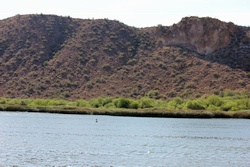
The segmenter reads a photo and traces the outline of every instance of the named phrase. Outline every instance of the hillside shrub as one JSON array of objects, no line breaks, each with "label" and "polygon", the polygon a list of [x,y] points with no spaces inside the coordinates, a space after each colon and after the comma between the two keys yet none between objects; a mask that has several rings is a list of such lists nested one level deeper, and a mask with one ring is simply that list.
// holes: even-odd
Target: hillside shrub
[{"label": "hillside shrub", "polygon": [[188,101],[186,105],[187,109],[196,110],[202,110],[206,109],[206,107],[205,103],[201,100],[197,99],[198,100]]},{"label": "hillside shrub", "polygon": [[226,101],[221,107],[222,110],[225,111],[236,111],[237,109],[237,103],[232,101]]},{"label": "hillside shrub", "polygon": [[0,98],[0,106],[2,104],[6,104],[7,99],[5,98]]},{"label": "hillside shrub", "polygon": [[250,99],[248,98],[243,98],[245,99],[240,99],[236,101],[237,103],[238,109],[243,110],[245,110],[250,109]]},{"label": "hillside shrub", "polygon": [[221,109],[221,108],[210,104],[206,109],[206,110],[215,111],[220,111]]},{"label": "hillside shrub", "polygon": [[222,97],[232,97],[236,95],[236,92],[231,90],[224,90],[221,94]]},{"label": "hillside shrub", "polygon": [[219,106],[223,105],[223,103],[224,103],[222,98],[218,96],[214,95],[212,95],[208,97],[207,100],[208,105],[212,105],[217,107],[221,107]]},{"label": "hillside shrub", "polygon": [[33,101],[29,104],[28,105],[28,106],[33,107],[43,107],[48,106],[48,105],[50,101],[49,99],[36,99],[32,100]]},{"label": "hillside shrub", "polygon": [[182,98],[176,97],[178,98],[175,98],[171,100],[167,103],[167,108],[170,109],[182,109],[184,106],[184,100]]},{"label": "hillside shrub", "polygon": [[67,104],[68,103],[64,100],[51,99],[50,101],[49,99],[48,105],[51,106],[62,106]]},{"label": "hillside shrub", "polygon": [[7,99],[5,102],[5,104],[10,105],[20,105],[21,106],[26,105],[25,101],[22,99]]},{"label": "hillside shrub", "polygon": [[149,108],[158,108],[170,110],[188,109],[189,110],[200,110],[223,111],[235,111],[250,110],[250,94],[247,92],[225,91],[218,95],[212,95],[204,98],[204,97],[197,98],[193,100],[184,99],[178,97],[168,101],[161,99],[156,100],[148,97],[144,97],[138,100],[129,98],[122,97],[114,99],[110,97],[103,98],[103,97],[92,99],[87,101],[83,100],[70,101],[57,99],[21,99],[15,98],[17,99],[5,98],[0,98],[0,106],[14,106],[43,107],[57,107],[55,106],[64,107],[81,107],[104,108],[122,108],[135,109],[142,108],[140,109]]},{"label": "hillside shrub", "polygon": [[139,102],[139,107],[142,108],[152,108],[154,105],[154,103],[152,99],[145,97],[144,97],[140,99]]},{"label": "hillside shrub", "polygon": [[102,97],[95,99],[91,99],[89,102],[90,106],[97,108],[104,107],[110,103],[112,103],[113,99],[108,97],[109,98],[103,98]]},{"label": "hillside shrub", "polygon": [[150,90],[147,94],[147,95],[149,98],[158,99],[159,97],[159,91],[157,90]]},{"label": "hillside shrub", "polygon": [[135,100],[131,100],[129,106],[129,108],[134,109],[138,109],[139,107],[139,102]]},{"label": "hillside shrub", "polygon": [[112,98],[108,97],[106,98],[99,98],[99,100],[103,107],[105,107],[107,105],[111,104],[113,100]]},{"label": "hillside shrub", "polygon": [[122,98],[119,98],[114,101],[115,107],[120,108],[129,108],[130,107],[130,103],[131,103],[129,99],[121,97]]},{"label": "hillside shrub", "polygon": [[85,107],[89,106],[89,103],[87,101],[83,100],[77,100],[76,102],[76,106],[81,107]]}]

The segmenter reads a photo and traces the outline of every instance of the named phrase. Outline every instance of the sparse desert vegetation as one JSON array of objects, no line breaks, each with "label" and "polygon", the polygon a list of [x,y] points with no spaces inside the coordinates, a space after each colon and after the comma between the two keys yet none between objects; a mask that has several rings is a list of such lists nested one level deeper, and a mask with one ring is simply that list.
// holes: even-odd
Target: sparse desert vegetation
[{"label": "sparse desert vegetation", "polygon": [[[250,79],[249,75],[250,67],[249,47],[250,39],[245,33],[249,31],[249,27],[238,26],[231,23],[222,22],[216,19],[192,17],[183,18],[180,22],[172,26],[162,26],[143,28],[130,27],[120,22],[106,19],[77,19],[52,15],[18,15],[7,19],[0,20],[0,97],[30,99],[63,99],[71,101],[79,99],[85,99],[89,101],[101,97],[108,97],[115,99],[122,97],[126,99],[135,99],[135,102],[129,107],[140,108],[143,104],[137,100],[147,97],[152,99],[168,101],[176,97],[183,99],[195,99],[229,89],[250,91]],[[189,108],[211,109],[226,108],[225,103],[221,106],[208,106],[197,101],[187,103]],[[123,104],[117,101],[118,106]],[[234,111],[234,107],[228,108]]]}]

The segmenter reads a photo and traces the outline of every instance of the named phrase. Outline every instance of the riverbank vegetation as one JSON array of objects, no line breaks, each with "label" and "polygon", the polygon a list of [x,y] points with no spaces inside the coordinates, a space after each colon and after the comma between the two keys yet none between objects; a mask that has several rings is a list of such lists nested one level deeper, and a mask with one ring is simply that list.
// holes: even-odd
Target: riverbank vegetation
[{"label": "riverbank vegetation", "polygon": [[49,112],[68,113],[91,114],[123,115],[132,116],[142,116],[177,117],[203,117],[201,118],[219,117],[250,118],[250,93],[246,92],[238,92],[226,90],[226,91],[219,93],[194,99],[183,99],[178,97],[168,100],[156,99],[145,97],[138,99],[133,99],[121,97],[119,98],[113,98],[109,97],[103,98],[102,97],[89,100],[79,100],[71,101],[59,99],[22,99],[0,98],[0,110],[17,111],[32,111]]}]

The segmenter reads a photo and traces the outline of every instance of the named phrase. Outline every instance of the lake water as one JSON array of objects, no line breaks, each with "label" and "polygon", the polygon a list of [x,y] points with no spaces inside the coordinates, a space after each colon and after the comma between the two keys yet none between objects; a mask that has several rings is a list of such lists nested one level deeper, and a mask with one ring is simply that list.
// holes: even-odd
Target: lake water
[{"label": "lake water", "polygon": [[235,166],[246,167],[250,166],[250,121],[245,119],[188,119],[154,118],[122,117],[85,115],[72,115],[37,113],[12,112],[0,112],[0,166],[16,166],[20,167],[35,166],[105,166],[109,167],[124,166],[140,166],[144,167],[149,166],[153,166],[157,167],[162,166],[195,166],[199,167],[208,166]]}]

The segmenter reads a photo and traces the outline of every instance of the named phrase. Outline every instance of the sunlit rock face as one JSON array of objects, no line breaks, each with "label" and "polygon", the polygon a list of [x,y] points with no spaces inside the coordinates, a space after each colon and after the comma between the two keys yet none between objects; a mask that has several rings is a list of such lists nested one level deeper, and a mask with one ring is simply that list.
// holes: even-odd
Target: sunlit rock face
[{"label": "sunlit rock face", "polygon": [[163,45],[174,45],[181,46],[196,52],[207,55],[217,50],[225,47],[229,45],[232,39],[232,35],[237,31],[237,27],[232,23],[228,23],[222,22],[216,19],[208,18],[188,17],[184,17],[179,23],[167,28],[163,36]]}]

